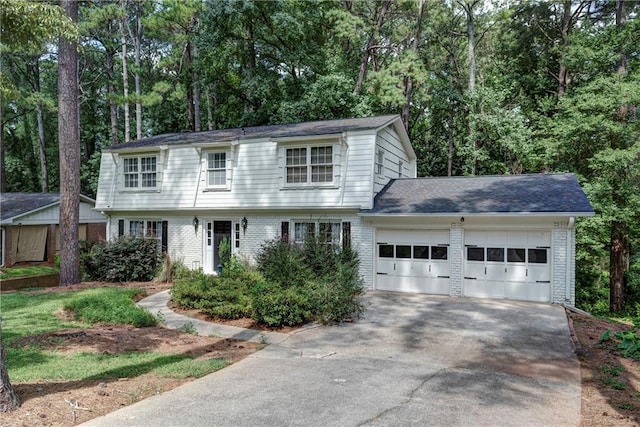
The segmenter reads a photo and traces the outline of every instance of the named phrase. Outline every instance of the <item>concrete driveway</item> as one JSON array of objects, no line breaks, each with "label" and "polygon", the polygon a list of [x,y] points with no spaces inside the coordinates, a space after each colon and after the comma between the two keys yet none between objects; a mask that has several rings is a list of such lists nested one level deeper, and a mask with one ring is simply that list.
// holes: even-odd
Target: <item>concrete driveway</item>
[{"label": "concrete driveway", "polygon": [[362,321],[337,326],[305,329],[229,367],[183,386],[86,423],[91,426],[346,426],[576,426],[580,421],[580,383],[579,364],[575,358],[563,307],[542,304],[376,292],[366,295],[367,310]]}]

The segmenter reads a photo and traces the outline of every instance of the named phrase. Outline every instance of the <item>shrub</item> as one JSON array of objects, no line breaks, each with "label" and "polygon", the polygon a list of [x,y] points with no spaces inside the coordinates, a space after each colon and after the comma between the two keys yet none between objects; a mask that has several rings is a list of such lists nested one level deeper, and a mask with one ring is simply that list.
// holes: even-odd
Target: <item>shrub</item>
[{"label": "shrub", "polygon": [[262,274],[266,280],[277,283],[284,287],[294,286],[298,283],[303,282],[312,275],[305,264],[303,254],[299,248],[280,239],[274,239],[263,244],[256,258],[257,260],[258,269]]},{"label": "shrub", "polygon": [[193,272],[191,276],[176,281],[171,291],[173,301],[182,307],[198,309],[209,316],[233,319],[250,316],[252,312],[251,305],[250,290],[253,285],[262,279],[260,275],[249,270],[243,269],[238,271],[232,271],[224,276],[215,276],[207,275],[201,272]]},{"label": "shrub", "polygon": [[93,324],[97,323],[114,324],[130,324],[136,327],[140,327],[155,326],[159,320],[146,310],[139,307],[134,303],[134,298],[142,293],[137,289],[124,289],[112,288],[114,289],[101,290],[87,294],[82,293],[73,297],[64,305],[64,309],[73,312],[75,320],[79,320]]},{"label": "shrub", "polygon": [[261,282],[255,286],[252,292],[252,296],[253,316],[254,320],[272,327],[277,327],[285,325],[291,326],[303,323],[312,318],[312,308],[308,297],[299,289],[295,287],[283,288],[280,284],[271,282]]},{"label": "shrub", "polygon": [[137,281],[151,281],[160,263],[160,258],[156,239],[139,239],[131,237],[122,237],[113,242],[100,242],[87,245],[81,253],[80,260],[84,276],[90,280],[98,280],[114,282]]},{"label": "shrub", "polygon": [[362,281],[358,273],[359,260],[356,253],[350,249],[346,249],[333,257],[336,262],[334,270],[328,272],[316,282],[313,288],[313,303],[316,320],[322,323],[332,323],[354,318],[360,316],[364,311],[364,307],[359,297],[364,293]]}]

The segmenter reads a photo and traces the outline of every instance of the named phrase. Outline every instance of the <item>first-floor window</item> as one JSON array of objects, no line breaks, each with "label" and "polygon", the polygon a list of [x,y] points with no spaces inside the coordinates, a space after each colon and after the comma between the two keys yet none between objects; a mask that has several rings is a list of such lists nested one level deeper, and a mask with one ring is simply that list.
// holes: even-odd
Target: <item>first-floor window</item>
[{"label": "first-floor window", "polygon": [[341,243],[341,238],[342,224],[338,221],[306,221],[294,222],[294,243],[299,245],[304,243],[305,240],[309,238],[318,238],[319,243],[331,245],[332,247],[339,248]]},{"label": "first-floor window", "polygon": [[133,237],[138,238],[154,239],[158,240],[159,245],[161,245],[162,233],[162,221],[141,219],[134,220],[129,220],[129,235]]}]

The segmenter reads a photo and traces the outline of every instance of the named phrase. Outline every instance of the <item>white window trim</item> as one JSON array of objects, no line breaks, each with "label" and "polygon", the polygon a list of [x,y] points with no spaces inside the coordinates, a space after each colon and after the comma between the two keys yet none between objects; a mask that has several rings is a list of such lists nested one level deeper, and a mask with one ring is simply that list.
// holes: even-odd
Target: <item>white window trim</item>
[{"label": "white window trim", "polygon": [[[203,192],[220,191],[230,191],[232,182],[233,166],[235,162],[235,145],[233,146],[228,146],[223,148],[203,150],[201,156],[202,167],[201,172],[203,177],[202,181],[204,182],[203,188]],[[221,185],[209,185],[208,174],[210,170],[208,167],[208,154],[223,153],[225,154],[225,184]]]},{"label": "white window trim", "polygon": [[[146,153],[124,154],[119,156],[119,163],[118,174],[120,181],[120,190],[123,192],[131,192],[135,193],[146,192],[159,192],[161,187],[162,179],[162,166],[163,156],[157,152],[144,152]],[[142,168],[142,158],[155,158],[155,186],[151,187],[142,187],[142,177],[143,173]],[[125,183],[125,162],[130,159],[136,159],[137,165],[137,181],[138,185],[135,187],[127,187]]]},{"label": "white window trim", "polygon": [[[341,165],[340,160],[342,156],[342,145],[337,141],[314,141],[306,144],[282,144],[278,151],[280,159],[281,177],[281,189],[314,189],[319,188],[323,189],[328,188],[339,188],[340,174]],[[320,147],[331,147],[332,151],[332,180],[327,182],[312,182],[311,153],[312,148],[317,148]],[[302,148],[306,149],[307,162],[303,165],[307,167],[307,182],[301,183],[287,183],[287,150],[294,149],[300,149]]]}]

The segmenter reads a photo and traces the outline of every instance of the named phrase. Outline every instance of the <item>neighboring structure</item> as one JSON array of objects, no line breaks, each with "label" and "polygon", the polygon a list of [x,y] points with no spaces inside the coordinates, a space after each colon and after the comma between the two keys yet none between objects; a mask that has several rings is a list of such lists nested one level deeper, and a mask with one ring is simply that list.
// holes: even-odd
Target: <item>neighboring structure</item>
[{"label": "neighboring structure", "polygon": [[265,240],[284,237],[300,243],[310,233],[323,233],[337,244],[350,244],[360,255],[362,276],[367,287],[377,289],[574,303],[574,217],[594,214],[574,175],[532,175],[489,177],[416,179],[416,157],[399,116],[386,116],[162,135],[121,144],[103,150],[96,207],[107,215],[107,235],[111,238],[126,234],[157,239],[173,260],[209,273],[217,271],[219,241],[228,237],[234,254],[251,262]]},{"label": "neighboring structure", "polygon": [[[55,255],[59,249],[59,207],[60,195],[56,193],[0,193],[0,265],[8,267],[20,262],[53,262]],[[80,215],[79,236],[80,240],[97,240],[105,238],[106,221],[104,216],[93,209],[96,201],[84,196],[80,196]]]}]

